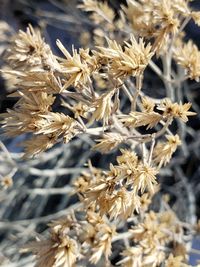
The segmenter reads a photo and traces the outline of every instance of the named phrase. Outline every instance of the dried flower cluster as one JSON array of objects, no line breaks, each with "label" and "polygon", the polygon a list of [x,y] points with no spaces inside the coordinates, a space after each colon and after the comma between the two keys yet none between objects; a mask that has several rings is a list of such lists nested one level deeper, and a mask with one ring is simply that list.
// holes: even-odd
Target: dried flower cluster
[{"label": "dried flower cluster", "polygon": [[[151,211],[151,212],[145,214],[143,222],[129,230],[131,231],[133,240],[136,244],[133,248],[129,248],[121,253],[124,257],[120,263],[122,263],[122,266],[160,266],[160,264],[165,262],[166,266],[170,266],[168,262],[175,256],[180,256],[176,252],[181,245],[181,251],[183,259],[180,257],[181,260],[185,259],[186,249],[183,244],[185,242],[182,240],[183,236],[183,229],[180,223],[172,212],[167,211],[160,213],[155,213]],[[165,253],[164,247],[171,243],[172,242],[175,255],[170,255]],[[182,266],[181,264],[177,266]]]},{"label": "dried flower cluster", "polygon": [[111,253],[111,244],[113,237],[116,233],[115,232],[115,227],[110,224],[106,217],[103,217],[98,214],[88,210],[88,211],[85,215],[86,220],[81,220],[81,218],[78,222],[74,215],[68,216],[54,222],[49,225],[51,230],[49,239],[45,240],[38,238],[37,241],[30,242],[23,250],[24,252],[31,251],[37,256],[38,260],[37,265],[40,266],[54,267],[67,266],[74,266],[75,261],[80,261],[80,262],[84,259],[89,262],[96,264],[104,254],[106,262]]},{"label": "dried flower cluster", "polygon": [[122,154],[116,158],[119,165],[113,166],[111,163],[109,172],[93,169],[91,171],[91,175],[81,176],[76,182],[77,190],[88,207],[95,207],[99,210],[101,215],[108,214],[111,219],[115,219],[119,216],[126,218],[132,215],[135,210],[139,213],[141,208],[143,208],[142,204],[143,199],[147,195],[143,195],[146,190],[152,195],[156,191],[155,187],[157,183],[155,175],[158,173],[157,169],[146,163],[140,162],[136,154],[128,150],[122,150]]},{"label": "dried flower cluster", "polygon": [[[131,267],[187,266],[187,233],[182,222],[174,214],[167,203],[163,201],[165,208],[156,213],[150,210],[149,205],[159,189],[158,175],[161,168],[171,161],[173,154],[181,144],[181,138],[177,133],[175,124],[185,124],[189,117],[197,113],[190,111],[191,103],[182,103],[175,90],[181,87],[183,81],[189,78],[198,81],[200,74],[200,52],[193,42],[184,43],[184,28],[191,18],[200,25],[200,13],[192,11],[187,0],[149,0],[127,0],[127,6],[122,6],[119,16],[115,17],[115,13],[106,2],[83,0],[79,8],[90,13],[91,20],[95,23],[94,36],[95,45],[93,49],[85,48],[67,50],[59,39],[56,44],[64,57],[55,56],[38,31],[29,26],[26,32],[21,31],[16,35],[12,44],[7,53],[6,58],[9,68],[5,73],[15,77],[18,90],[10,95],[19,99],[12,109],[1,115],[3,128],[6,135],[13,137],[24,134],[29,138],[21,144],[24,148],[24,157],[33,157],[49,149],[59,142],[67,143],[75,137],[80,138],[85,135],[91,136],[97,142],[91,149],[100,151],[102,154],[120,150],[114,162],[110,162],[109,169],[98,169],[89,164],[84,173],[75,180],[74,187],[82,205],[73,214],[51,224],[49,240],[40,239],[27,245],[26,251],[32,251],[36,256],[36,267],[60,267],[89,266],[90,263],[97,266],[113,266],[112,245],[119,241],[122,248],[117,265]],[[161,78],[166,89],[166,97],[161,99],[152,97],[143,93],[143,83],[146,68],[151,68]],[[163,70],[156,64],[156,57],[161,59]],[[181,74],[172,66],[172,59],[177,68],[184,68]],[[190,231],[195,233],[195,227],[191,226]],[[119,230],[126,228],[124,234]]]}]

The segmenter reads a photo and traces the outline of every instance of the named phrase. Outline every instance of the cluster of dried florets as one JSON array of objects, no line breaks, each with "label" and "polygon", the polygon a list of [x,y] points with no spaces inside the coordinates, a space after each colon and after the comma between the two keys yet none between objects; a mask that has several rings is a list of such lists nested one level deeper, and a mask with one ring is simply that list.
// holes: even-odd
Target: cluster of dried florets
[{"label": "cluster of dried florets", "polygon": [[[199,24],[200,16],[198,12],[192,11],[186,0],[152,0],[128,1],[128,7],[122,7],[119,17],[115,18],[115,13],[106,3],[88,0],[84,0],[79,7],[91,13],[91,18],[98,26],[94,31],[96,46],[93,50],[72,48],[71,54],[58,39],[57,44],[65,58],[55,56],[38,31],[29,26],[26,32],[20,31],[16,36],[12,45],[7,53],[7,61],[11,69],[6,72],[17,79],[17,91],[11,95],[19,98],[13,109],[9,109],[6,114],[1,115],[3,119],[2,123],[6,134],[12,137],[27,133],[31,138],[21,144],[25,147],[25,157],[32,157],[50,148],[59,141],[68,142],[73,138],[86,134],[99,139],[93,149],[106,154],[122,145],[121,154],[116,159],[116,165],[110,163],[109,170],[97,169],[91,166],[76,181],[74,185],[82,204],[80,219],[68,217],[51,225],[51,234],[49,240],[39,240],[29,245],[28,249],[37,255],[37,267],[73,267],[77,261],[77,266],[87,266],[88,262],[102,266],[112,266],[109,259],[112,243],[122,240],[126,247],[122,253],[123,259],[117,263],[127,267],[164,266],[186,266],[185,230],[182,224],[170,210],[158,213],[147,212],[153,196],[158,190],[157,174],[162,166],[167,164],[182,141],[171,125],[177,119],[179,124],[188,122],[188,117],[196,114],[190,110],[191,103],[182,104],[175,89],[181,87],[182,82],[188,78],[198,80],[200,75],[200,52],[192,42],[184,43],[182,32],[188,21],[192,18]],[[162,80],[166,89],[166,98],[158,99],[147,96],[142,92],[144,72],[148,65]],[[155,54],[163,60],[163,71],[159,68],[153,60]],[[131,231],[119,234],[118,228],[124,226]],[[62,101],[62,113],[57,104],[59,97]],[[179,65],[185,69],[186,73],[178,71]],[[177,69],[172,69],[172,60],[176,63]],[[128,219],[133,223],[128,226]],[[106,42],[103,34],[107,34]],[[121,100],[126,99],[125,105]]]},{"label": "cluster of dried florets", "polygon": [[64,266],[64,267],[73,266],[75,262],[84,262],[84,264],[97,263],[103,254],[107,263],[111,252],[111,245],[113,238],[116,234],[115,230],[115,226],[111,224],[105,216],[102,216],[89,210],[84,214],[85,220],[80,218],[84,216],[79,213],[79,220],[76,219],[75,215],[68,216],[61,219],[50,224],[50,235],[49,239],[42,239],[38,238],[36,242],[30,242],[23,250],[24,252],[31,251],[36,255],[38,259],[37,266],[57,267]]},{"label": "cluster of dried florets", "polygon": [[37,267],[45,266],[50,267],[87,266],[94,264],[101,263],[97,266],[111,266],[109,259],[111,252],[112,245],[121,240],[129,244],[121,253],[122,259],[117,262],[116,266],[131,267],[139,266],[144,267],[159,267],[162,263],[166,267],[189,267],[190,265],[186,264],[187,256],[187,250],[186,243],[187,237],[184,230],[185,224],[179,221],[175,214],[170,210],[157,213],[152,211],[143,213],[143,220],[135,218],[134,223],[129,227],[125,233],[118,233],[116,230],[116,223],[112,222],[104,215],[103,216],[89,209],[86,213],[72,214],[50,224],[50,234],[48,239],[38,237],[36,241],[31,242],[22,250],[26,252],[30,251],[37,256]]},{"label": "cluster of dried florets", "polygon": [[[160,266],[160,264],[165,262],[165,266],[175,266],[168,263],[174,259],[181,254],[182,257],[178,257],[181,264],[176,266],[188,266],[189,265],[184,265],[184,260],[186,257],[186,250],[183,239],[184,237],[183,232],[183,228],[180,223],[175,216],[171,211],[167,211],[159,213],[151,212],[145,214],[143,222],[129,230],[132,234],[132,238],[135,244],[134,248],[129,248],[122,252],[124,258],[120,262],[124,266]],[[169,243],[173,244],[171,249],[174,251],[174,255],[166,253],[165,249]]]},{"label": "cluster of dried florets", "polygon": [[[102,145],[97,145],[96,148],[106,150],[105,146],[110,144],[112,148],[121,143],[134,140],[144,143],[148,142],[162,135],[175,118],[179,118],[185,122],[188,120],[187,117],[195,113],[188,111],[191,105],[190,103],[183,104],[172,103],[170,99],[164,99],[158,104],[150,98],[140,96],[142,74],[152,57],[151,46],[145,47],[144,42],[141,38],[138,43],[131,35],[131,44],[126,42],[124,48],[115,41],[108,40],[108,48],[100,47],[90,54],[89,50],[80,49],[78,54],[77,50],[73,49],[73,56],[64,48],[60,41],[57,42],[58,46],[66,57],[66,59],[59,58],[48,52],[50,48],[45,43],[39,34],[39,32],[35,32],[30,25],[26,32],[20,32],[17,36],[12,49],[11,47],[7,59],[11,66],[14,64],[17,70],[12,70],[8,72],[17,77],[17,85],[20,89],[11,95],[20,97],[13,109],[2,115],[4,119],[2,123],[6,133],[10,136],[14,136],[26,133],[32,133],[32,138],[24,143],[26,154],[28,156],[33,156],[49,148],[62,139],[67,142],[77,134],[85,133],[98,135],[94,128],[87,127],[96,121],[102,121],[105,131],[105,125],[109,131],[105,136],[101,141]],[[112,86],[110,89],[103,93],[96,91],[93,85],[95,78],[92,74],[102,76],[106,79],[110,79]],[[131,102],[131,110],[129,115],[125,115],[120,112],[120,102],[119,93],[122,87],[127,94],[128,94]],[[147,126],[147,128],[153,128],[159,124],[164,125],[162,129],[154,134],[150,135],[133,134],[136,128],[143,126]],[[54,104],[57,96],[64,96],[63,104],[66,108],[66,113],[72,111],[74,114],[73,118],[64,113],[54,112]],[[136,78],[136,90],[135,95],[123,84],[124,79],[128,79],[131,76]],[[137,99],[141,100],[140,107],[141,111],[136,111]],[[30,45],[32,51],[27,52]],[[31,69],[27,70],[26,63]],[[49,55],[51,60],[47,60]],[[73,92],[72,86],[76,90]],[[69,99],[68,103],[65,98]]]},{"label": "cluster of dried florets", "polygon": [[[111,164],[109,171],[103,171],[92,168],[91,171],[91,175],[86,174],[80,177],[75,184],[77,190],[88,208],[92,207],[99,211],[101,215],[106,214],[108,215],[110,219],[115,219],[119,216],[124,219],[132,215],[135,211],[140,212],[140,209],[144,209],[142,204],[144,200],[151,197],[156,191],[156,175],[158,172],[156,168],[151,166],[148,162],[144,163],[138,159],[137,155],[129,150],[122,150],[122,154],[116,158],[118,165],[115,166]],[[144,195],[145,190],[150,193]]]}]

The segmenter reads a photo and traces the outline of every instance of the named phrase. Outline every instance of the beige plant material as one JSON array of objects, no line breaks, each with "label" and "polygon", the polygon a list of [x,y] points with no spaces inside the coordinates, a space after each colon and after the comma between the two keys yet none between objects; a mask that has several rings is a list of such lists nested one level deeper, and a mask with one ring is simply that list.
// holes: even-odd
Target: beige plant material
[{"label": "beige plant material", "polygon": [[[90,14],[94,25],[94,38],[99,46],[74,49],[70,53],[58,39],[57,45],[64,57],[55,56],[39,31],[29,26],[25,32],[21,31],[16,35],[7,52],[6,59],[10,69],[4,70],[5,74],[16,79],[15,87],[19,89],[10,96],[19,98],[14,106],[1,116],[1,123],[5,134],[14,138],[25,133],[25,138],[21,143],[24,148],[24,157],[34,157],[51,148],[59,142],[68,143],[74,138],[81,138],[103,154],[115,151],[115,158],[104,167],[97,169],[89,161],[83,173],[73,181],[73,191],[78,195],[80,204],[71,215],[50,223],[50,236],[45,239],[40,238],[36,241],[28,244],[26,250],[36,255],[36,267],[61,267],[88,266],[110,266],[114,256],[113,243],[118,242],[123,251],[117,264],[126,267],[150,267],[189,266],[184,262],[187,258],[187,231],[183,228],[191,229],[178,219],[167,202],[161,197],[160,212],[153,212],[151,204],[159,189],[159,175],[161,167],[169,163],[173,155],[181,144],[181,139],[172,123],[177,120],[178,130],[182,129],[190,117],[197,114],[191,110],[191,103],[181,103],[177,92],[188,78],[198,81],[200,74],[200,55],[197,46],[191,41],[185,43],[183,39],[183,29],[192,17],[199,25],[199,12],[193,11],[186,0],[150,0],[127,0],[127,7],[121,7],[118,17],[106,1],[83,0],[79,7]],[[147,97],[143,84],[146,68],[151,68],[161,80],[166,90],[166,98],[153,98],[150,93]],[[154,55],[159,57],[162,67],[158,65]],[[180,66],[187,71],[180,75]],[[198,229],[192,226],[191,235]],[[95,146],[93,140],[97,141]]]},{"label": "beige plant material", "polygon": [[74,112],[74,115],[76,119],[81,116],[81,117],[86,118],[87,118],[89,109],[89,107],[81,102],[79,102],[72,107],[72,111]]},{"label": "beige plant material", "polygon": [[199,26],[200,26],[200,12],[198,11],[193,11],[191,14],[192,17],[195,23]]},{"label": "beige plant material", "polygon": [[64,86],[63,90],[67,88],[71,85],[72,85],[76,86],[79,82],[81,84],[85,84],[90,80],[90,76],[92,72],[94,67],[94,63],[95,63],[89,54],[89,49],[85,50],[81,50],[80,49],[79,54],[76,49],[73,48],[73,56],[70,55],[68,51],[67,51],[59,40],[57,40],[57,45],[62,52],[66,58],[66,60],[62,59],[60,65],[60,70],[63,75],[66,76],[67,80]]},{"label": "beige plant material", "polygon": [[[32,71],[27,71],[18,74],[18,79],[17,84],[20,85],[20,90],[23,91],[37,92],[38,91],[45,92],[49,94],[57,94],[61,93],[62,89],[62,84],[60,79],[58,76],[57,77],[53,71],[39,70],[30,70]],[[16,74],[10,71],[9,75],[15,76]]]},{"label": "beige plant material", "polygon": [[178,135],[173,136],[169,135],[166,135],[167,142],[158,142],[154,150],[153,154],[153,158],[156,163],[159,163],[159,166],[165,165],[169,162],[171,158],[173,153],[176,151],[177,147],[181,145],[181,141]]},{"label": "beige plant material", "polygon": [[124,139],[120,134],[111,132],[113,133],[105,133],[101,139],[97,139],[96,141],[98,141],[98,145],[97,143],[93,148],[95,150],[97,150],[101,152],[102,153],[108,153],[112,151],[115,148],[121,143],[125,140]]},{"label": "beige plant material", "polygon": [[147,97],[142,97],[142,111],[144,112],[148,112],[146,113],[150,112],[153,112],[155,107],[155,103],[151,98]]},{"label": "beige plant material", "polygon": [[[111,6],[109,2],[105,1],[89,0],[84,0],[80,5],[79,3],[78,8],[82,9],[83,11],[88,12],[88,15],[93,24],[97,26],[100,31],[103,27],[107,32],[112,33],[118,28],[118,23],[121,19],[117,19],[115,12]],[[98,44],[103,44],[104,42],[101,36],[96,35],[95,38],[95,43]]]},{"label": "beige plant material", "polygon": [[[151,166],[138,161],[137,155],[131,153],[131,151],[122,150],[122,155],[117,158],[118,164],[117,166],[110,165],[110,171],[104,172],[96,177],[95,179],[89,181],[86,185],[86,191],[82,190],[81,192],[83,195],[85,200],[85,204],[90,207],[92,205],[99,209],[101,214],[108,214],[112,218],[116,218],[119,216],[123,218],[130,217],[133,213],[135,211],[139,212],[141,208],[141,204],[142,198],[140,197],[140,193],[143,194],[147,190],[151,195],[155,193],[157,183],[156,178],[157,170]],[[82,179],[78,181],[85,181]]]},{"label": "beige plant material", "polygon": [[34,156],[36,156],[41,153],[49,149],[54,145],[56,144],[56,140],[57,141],[55,136],[47,135],[37,135],[23,142],[24,150],[24,158],[30,158]]},{"label": "beige plant material", "polygon": [[57,230],[54,226],[51,233],[50,238],[46,240],[42,240],[38,238],[37,241],[34,241],[28,244],[27,244],[26,248],[23,249],[23,252],[31,251],[32,253],[36,255],[36,263],[35,267],[41,267],[45,266],[50,267],[72,267],[76,261],[77,257],[80,256],[77,242],[73,239],[67,236],[67,235],[62,229]]},{"label": "beige plant material", "polygon": [[145,218],[143,223],[138,225],[134,227],[130,230],[133,235],[133,238],[136,243],[141,246],[142,250],[142,260],[143,266],[149,266],[151,263],[151,266],[159,266],[160,262],[161,264],[165,258],[165,254],[162,250],[161,247],[171,242],[176,240],[176,236],[175,234],[178,227],[181,229],[181,226],[179,226],[179,223],[175,216],[172,212],[167,212],[157,213],[150,211],[152,212],[146,213]]},{"label": "beige plant material", "polygon": [[190,79],[195,79],[193,80],[199,81],[200,73],[200,65],[199,61],[200,57],[200,52],[197,46],[190,40],[188,43],[182,43],[182,47],[176,47],[174,51],[174,56],[177,61],[177,63],[181,66],[186,70],[186,74],[188,75]]},{"label": "beige plant material", "polygon": [[12,177],[8,176],[4,176],[0,181],[0,185],[5,189],[6,189],[13,186],[13,181]]},{"label": "beige plant material", "polygon": [[159,114],[153,111],[149,112],[131,112],[129,115],[122,118],[122,122],[124,122],[124,125],[130,127],[136,127],[147,126],[147,129],[155,127],[162,119],[162,116]]},{"label": "beige plant material", "polygon": [[151,45],[149,44],[145,46],[144,40],[140,39],[138,43],[132,34],[130,39],[131,43],[125,42],[124,52],[121,45],[120,45],[116,43],[118,42],[107,39],[108,44],[108,48],[103,47],[99,47],[100,53],[99,51],[99,56],[107,59],[110,61],[109,66],[109,70],[112,75],[116,78],[124,78],[128,76],[137,76],[143,73],[144,70],[148,64],[153,54],[151,51]]},{"label": "beige plant material", "polygon": [[98,215],[92,212],[88,212],[88,221],[90,224],[94,229],[94,239],[92,249],[92,255],[89,260],[92,263],[97,263],[100,259],[102,255],[103,254],[104,254],[107,261],[111,253],[111,245],[112,239],[115,234],[115,227],[113,226],[108,225],[105,220],[100,219]]},{"label": "beige plant material", "polygon": [[14,68],[25,70],[32,68],[39,69],[45,68],[50,69],[55,69],[57,65],[57,62],[55,57],[52,53],[50,48],[48,44],[45,43],[43,39],[39,30],[34,30],[32,26],[30,24],[26,32],[24,32],[20,30],[19,33],[14,41],[13,45],[8,51],[8,56],[7,60],[12,66]]},{"label": "beige plant material", "polygon": [[178,118],[182,120],[183,122],[187,122],[188,120],[188,116],[193,116],[197,114],[194,112],[189,111],[190,107],[191,107],[191,103],[184,103],[186,104],[178,103],[171,103],[173,102],[169,99],[164,99],[158,107],[158,109],[163,111],[163,116],[165,117],[169,117]]},{"label": "beige plant material", "polygon": [[103,94],[98,98],[95,100],[94,104],[95,110],[92,116],[91,120],[92,122],[95,120],[103,120],[103,125],[107,125],[109,123],[109,119],[111,115],[112,109],[112,103],[111,99],[113,96],[115,92],[116,91],[110,91],[110,92]]},{"label": "beige plant material", "polygon": [[16,104],[13,110],[9,109],[8,108],[7,113],[1,114],[1,116],[4,120],[3,121],[4,125],[6,125],[6,133],[10,136],[14,136],[19,135],[23,133],[33,132],[37,130],[38,130],[38,125],[37,123],[39,119],[39,115],[45,114],[47,112],[51,109],[51,105],[54,103],[55,97],[52,96],[54,95],[48,95],[44,92],[40,92],[27,94],[20,92],[21,97],[20,99]]},{"label": "beige plant material", "polygon": [[124,252],[123,250],[122,255],[123,259],[117,263],[119,265],[125,267],[131,267],[142,266],[143,260],[142,256],[143,252],[142,248],[138,246],[134,246],[136,247],[128,247]]},{"label": "beige plant material", "polygon": [[37,123],[38,123],[39,131],[37,131],[37,134],[54,135],[58,138],[59,137],[62,135],[65,140],[72,139],[69,137],[74,135],[72,134],[75,134],[75,127],[78,126],[75,120],[69,116],[62,113],[48,112],[50,113],[48,113],[44,115],[40,115],[41,119],[39,119]]},{"label": "beige plant material", "polygon": [[83,4],[80,4],[78,7],[88,12],[93,12],[93,13],[91,17],[93,21],[97,24],[107,21],[110,23],[112,23],[114,19],[115,15],[114,11],[113,9],[109,7],[108,3],[106,1],[102,2],[95,1],[91,0],[83,0]]},{"label": "beige plant material", "polygon": [[183,267],[187,267],[188,265],[184,263],[183,258],[182,256],[176,256],[176,257],[171,254],[170,254],[168,259],[166,260],[165,265],[167,267],[179,267],[179,266]]},{"label": "beige plant material", "polygon": [[155,168],[147,164],[141,164],[139,165],[138,166],[138,170],[137,168],[136,176],[134,180],[135,190],[137,191],[141,191],[141,193],[145,193],[143,192],[147,189],[150,193],[154,193],[154,185],[157,184],[156,180],[156,176],[155,176],[158,172]]},{"label": "beige plant material", "polygon": [[13,33],[14,32],[12,27],[5,21],[4,20],[0,20],[0,55],[3,56],[3,52],[4,52],[9,42],[9,38]]},{"label": "beige plant material", "polygon": [[147,1],[149,0],[142,0],[138,1],[132,0],[128,0],[128,7],[123,8],[128,20],[132,26],[133,30],[137,32],[143,36],[150,38],[155,37],[155,42],[153,48],[155,48],[157,54],[162,53],[163,49],[168,41],[171,34],[176,34],[181,26],[181,23],[185,18],[190,17],[191,13],[190,9],[186,0],[169,0],[171,1],[163,0],[159,1],[155,0]]}]

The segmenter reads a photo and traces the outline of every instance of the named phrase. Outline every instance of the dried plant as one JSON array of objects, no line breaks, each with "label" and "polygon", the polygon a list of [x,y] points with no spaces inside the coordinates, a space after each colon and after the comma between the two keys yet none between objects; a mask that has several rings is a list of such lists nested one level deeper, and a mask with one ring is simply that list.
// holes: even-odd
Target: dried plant
[{"label": "dried plant", "polygon": [[[58,144],[72,142],[78,138],[83,139],[89,136],[92,141],[92,150],[100,151],[102,155],[113,152],[115,156],[105,168],[95,168],[89,160],[83,171],[74,181],[72,193],[79,196],[78,205],[66,216],[51,223],[49,237],[45,239],[40,237],[24,246],[23,252],[31,251],[36,257],[36,267],[108,266],[143,267],[157,267],[188,266],[189,243],[197,231],[196,222],[184,222],[175,214],[166,197],[161,197],[156,212],[153,206],[157,195],[161,196],[160,189],[159,175],[182,144],[182,128],[196,112],[191,111],[192,104],[183,100],[178,93],[184,83],[189,80],[199,81],[200,73],[200,52],[197,47],[191,40],[186,43],[184,37],[184,28],[192,18],[198,26],[200,19],[200,13],[192,10],[187,0],[150,0],[127,0],[127,6],[122,6],[117,17],[115,11],[105,2],[83,0],[79,7],[82,11],[89,12],[94,28],[93,38],[94,44],[92,48],[72,48],[71,53],[59,39],[56,43],[64,57],[55,55],[38,30],[29,25],[26,31],[18,31],[6,53],[7,70],[2,70],[3,74],[16,79],[17,90],[9,96],[19,98],[14,107],[1,115],[4,134],[12,138],[25,134],[24,140],[19,144],[24,147],[24,159],[35,157]],[[165,96],[161,98],[150,92],[150,95],[143,90],[146,76],[146,72],[150,67],[165,85]],[[1,178],[2,187],[6,187],[12,184],[11,178]],[[117,256],[113,248],[118,245]],[[162,67],[157,63],[162,61]]]}]

